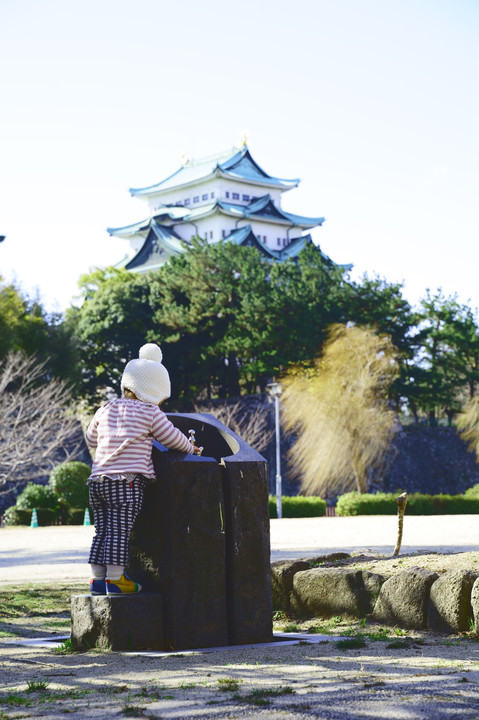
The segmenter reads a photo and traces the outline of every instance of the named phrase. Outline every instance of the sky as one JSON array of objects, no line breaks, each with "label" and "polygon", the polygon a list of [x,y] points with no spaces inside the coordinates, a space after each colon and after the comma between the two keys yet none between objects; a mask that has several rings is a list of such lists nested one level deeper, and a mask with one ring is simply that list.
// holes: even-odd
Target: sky
[{"label": "sky", "polygon": [[301,178],[300,186],[283,195],[283,208],[293,213],[326,217],[324,225],[313,232],[314,241],[337,263],[353,263],[352,278],[365,274],[404,284],[404,295],[414,306],[428,289],[454,295],[464,304],[479,308],[478,256],[479,124],[479,2],[473,0],[244,0],[240,3],[217,0],[0,0],[0,90],[0,234],[7,237],[0,245],[0,275],[31,296],[38,296],[48,310],[62,311],[78,298],[78,279],[84,272],[116,263],[128,252],[127,241],[110,237],[105,228],[121,226],[147,218],[146,204],[130,196],[129,188],[156,184],[179,167],[181,155],[197,158],[240,145],[245,131],[253,157],[270,175]]}]

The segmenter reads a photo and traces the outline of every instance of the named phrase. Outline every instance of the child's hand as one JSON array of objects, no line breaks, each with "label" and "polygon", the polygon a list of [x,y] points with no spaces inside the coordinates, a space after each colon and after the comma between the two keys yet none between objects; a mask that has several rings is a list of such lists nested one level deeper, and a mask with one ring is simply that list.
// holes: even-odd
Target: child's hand
[{"label": "child's hand", "polygon": [[203,451],[203,447],[200,447],[194,446],[194,454],[197,455],[201,455],[202,451]]}]

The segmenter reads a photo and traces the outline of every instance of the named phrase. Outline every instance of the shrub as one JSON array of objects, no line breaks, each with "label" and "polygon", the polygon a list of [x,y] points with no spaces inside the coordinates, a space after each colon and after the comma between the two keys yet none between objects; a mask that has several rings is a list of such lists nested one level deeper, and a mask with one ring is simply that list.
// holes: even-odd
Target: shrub
[{"label": "shrub", "polygon": [[[296,496],[292,497],[286,496],[282,496],[282,515],[287,518],[310,517],[324,516],[326,513],[326,502],[322,498],[315,496]],[[277,518],[276,496],[270,496],[269,501],[269,512],[270,518]]]},{"label": "shrub", "polygon": [[68,508],[84,508],[88,506],[89,500],[88,486],[85,484],[90,474],[90,467],[84,463],[77,461],[71,461],[56,466],[52,471],[49,478],[49,484],[52,489],[57,495],[61,503]]},{"label": "shrub", "polygon": [[[20,509],[16,506],[12,506],[6,510],[4,518],[6,525],[30,525],[33,509]],[[39,526],[46,526],[56,524],[58,517],[58,511],[50,508],[41,508],[37,508],[37,517]]]},{"label": "shrub", "polygon": [[[85,508],[69,508],[67,513],[64,519],[65,524],[70,525],[83,525],[85,513]],[[90,522],[93,523],[93,513],[90,507],[89,509],[88,507],[90,516]]]},{"label": "shrub", "polygon": [[397,496],[393,493],[361,494],[354,492],[350,492],[339,496],[336,507],[336,516],[343,516],[368,515],[380,515],[396,514],[397,508],[395,500]]},{"label": "shrub", "polygon": [[472,487],[468,489],[464,492],[465,497],[479,497],[479,484],[477,484]]},{"label": "shrub", "polygon": [[30,482],[29,482],[17,498],[16,503],[16,507],[20,510],[46,508],[54,510],[58,510],[58,499],[52,490],[51,487]]},{"label": "shrub", "polygon": [[[406,515],[470,514],[479,513],[479,497],[472,497],[464,495],[429,495],[418,493],[413,493],[408,496]],[[359,494],[355,491],[339,496],[336,508],[336,515],[341,516],[370,515],[395,515],[397,511],[396,498],[398,493]]]}]

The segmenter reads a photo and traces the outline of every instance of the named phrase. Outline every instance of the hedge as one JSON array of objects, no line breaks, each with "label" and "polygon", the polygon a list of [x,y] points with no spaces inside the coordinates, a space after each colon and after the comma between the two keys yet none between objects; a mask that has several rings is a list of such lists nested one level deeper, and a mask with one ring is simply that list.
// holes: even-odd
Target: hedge
[{"label": "hedge", "polygon": [[[30,526],[33,509],[22,509],[12,506],[5,511],[5,524],[9,526],[12,525],[25,525]],[[37,508],[37,517],[39,526],[47,526],[57,524],[59,515],[58,511],[48,508]]]},{"label": "hedge", "polygon": [[[297,496],[292,497],[288,496],[282,496],[282,516],[287,518],[310,517],[314,517],[325,516],[326,512],[326,502],[322,498],[314,496],[311,497]],[[269,514],[270,518],[277,518],[276,496],[269,496]]]},{"label": "hedge", "polygon": [[[16,506],[12,506],[5,511],[5,524],[9,526],[15,526],[19,525],[30,526],[33,509],[20,509]],[[59,511],[47,508],[36,508],[37,512],[37,517],[39,526],[46,526],[57,525],[59,522]],[[67,515],[62,518],[62,523],[68,525],[82,525],[84,521],[84,517],[85,509],[70,508]],[[90,515],[91,523],[93,523],[93,514],[90,508]]]},{"label": "hedge", "polygon": [[[474,497],[463,495],[448,495],[444,494],[432,495],[413,493],[408,496],[406,510],[406,515],[432,515],[455,514],[474,514],[479,513],[479,497]],[[399,493],[358,494],[357,492],[350,492],[339,497],[336,506],[336,516],[374,515],[395,515],[397,511],[396,497]]]}]

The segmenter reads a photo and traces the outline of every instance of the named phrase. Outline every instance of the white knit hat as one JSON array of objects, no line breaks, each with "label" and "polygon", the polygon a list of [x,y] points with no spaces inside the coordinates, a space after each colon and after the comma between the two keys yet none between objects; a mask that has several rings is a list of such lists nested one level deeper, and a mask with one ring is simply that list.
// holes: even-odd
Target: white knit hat
[{"label": "white knit hat", "polygon": [[122,377],[121,386],[122,391],[128,389],[132,391],[140,401],[157,405],[171,395],[171,386],[168,372],[162,363],[163,354],[159,346],[153,343],[147,343],[139,349],[139,359],[131,360],[126,366]]}]

